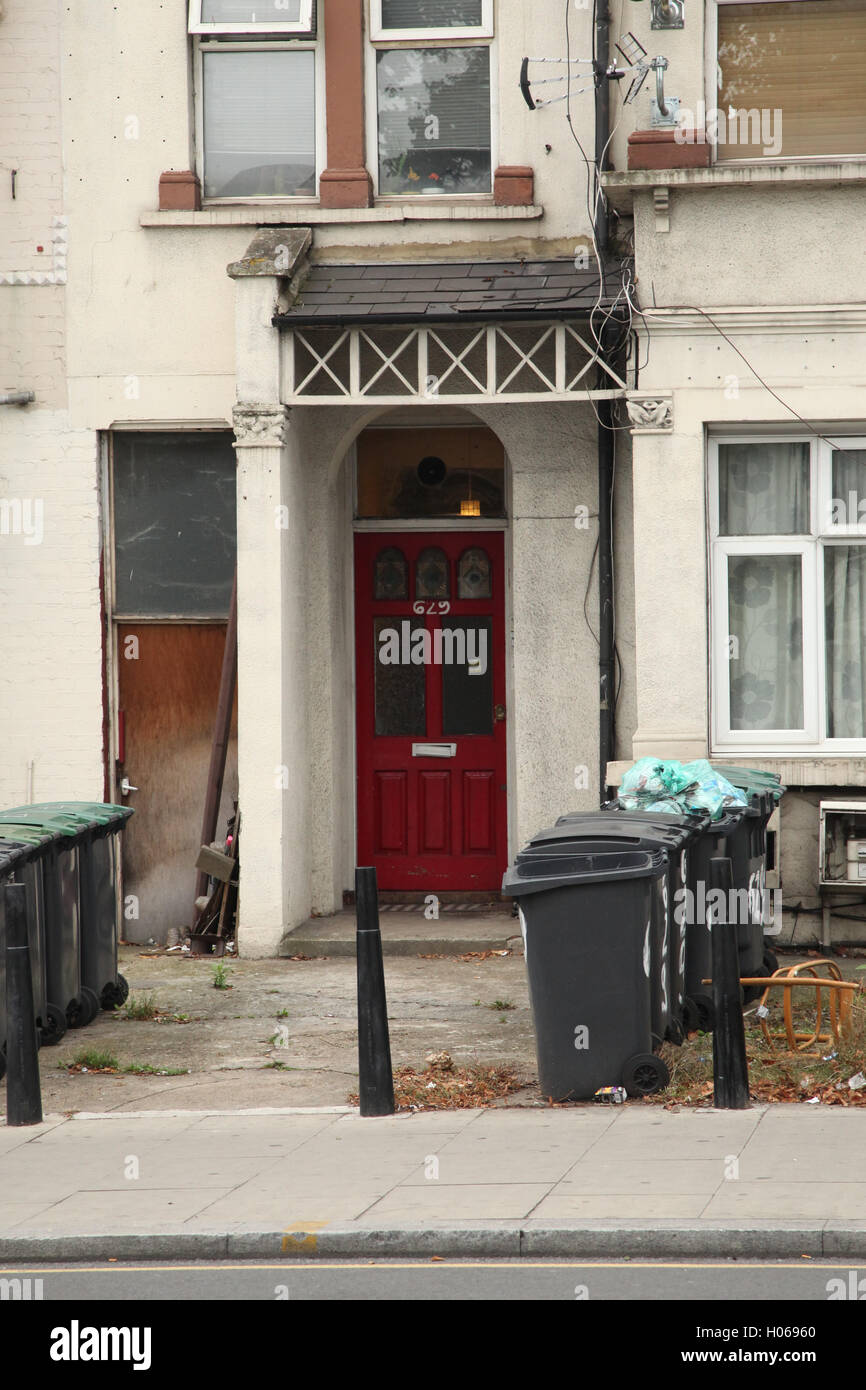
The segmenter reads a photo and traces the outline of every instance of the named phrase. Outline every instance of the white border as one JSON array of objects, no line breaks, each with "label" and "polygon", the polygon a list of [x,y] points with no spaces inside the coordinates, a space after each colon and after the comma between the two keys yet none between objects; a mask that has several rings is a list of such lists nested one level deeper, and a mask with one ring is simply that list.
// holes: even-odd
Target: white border
[{"label": "white border", "polygon": [[407,29],[391,29],[383,27],[382,18],[382,0],[370,0],[370,36],[373,41],[385,40],[389,41],[410,40],[427,42],[431,39],[488,38],[493,37],[494,31],[493,0],[482,0],[482,11],[481,24],[477,26],[451,27],[441,28],[420,26]]},{"label": "white border", "polygon": [[[291,22],[281,21],[238,24],[202,23],[201,16],[203,0],[189,0],[189,10],[188,29],[190,34],[217,35],[232,35],[243,34],[262,35],[266,34],[311,35],[313,22],[313,0],[300,0],[299,20]],[[269,0],[262,0],[264,6]]]}]

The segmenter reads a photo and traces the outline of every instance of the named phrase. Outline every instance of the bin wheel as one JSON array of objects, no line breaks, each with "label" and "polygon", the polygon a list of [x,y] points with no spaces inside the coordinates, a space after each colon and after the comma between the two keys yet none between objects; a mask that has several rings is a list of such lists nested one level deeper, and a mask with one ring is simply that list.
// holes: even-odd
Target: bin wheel
[{"label": "bin wheel", "polygon": [[715,1008],[711,996],[704,994],[697,994],[692,1001],[697,1012],[698,1028],[704,1032],[712,1032],[715,1026]]},{"label": "bin wheel", "polygon": [[66,1034],[68,1025],[65,1012],[55,1004],[47,1003],[45,1014],[45,1021],[40,1030],[42,1046],[56,1046]]},{"label": "bin wheel", "polygon": [[694,1000],[687,996],[683,999],[682,1010],[682,1023],[685,1034],[688,1035],[697,1030],[700,1026],[700,1021],[698,1008]]},{"label": "bin wheel", "polygon": [[681,1046],[685,1040],[686,1035],[683,1023],[678,1019],[672,1019],[666,1032],[666,1040],[676,1046]]},{"label": "bin wheel", "polygon": [[776,953],[769,949],[765,949],[763,957],[763,965],[772,976],[779,968],[779,961]]},{"label": "bin wheel", "polygon": [[99,1015],[101,1007],[98,995],[91,989],[87,986],[81,985],[81,994],[84,998],[88,1015],[85,1020],[86,1025],[90,1023]]},{"label": "bin wheel", "polygon": [[662,1059],[652,1054],[638,1054],[627,1061],[622,1072],[622,1084],[630,1096],[648,1096],[656,1093],[668,1085],[670,1078],[669,1070]]},{"label": "bin wheel", "polygon": [[100,1010],[99,998],[88,986],[82,986],[79,993],[74,999],[67,1010],[67,1019],[70,1027],[76,1029],[89,1025],[96,1017]]},{"label": "bin wheel", "polygon": [[104,987],[101,997],[101,1006],[103,1010],[110,1011],[124,1005],[129,995],[129,985],[126,979],[122,974],[118,974],[115,981],[108,984]]}]

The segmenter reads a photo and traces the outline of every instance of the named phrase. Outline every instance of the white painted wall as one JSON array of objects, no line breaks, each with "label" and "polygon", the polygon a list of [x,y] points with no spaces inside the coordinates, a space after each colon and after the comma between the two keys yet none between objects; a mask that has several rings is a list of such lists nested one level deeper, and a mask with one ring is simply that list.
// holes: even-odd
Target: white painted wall
[{"label": "white painted wall", "polygon": [[[4,659],[0,676],[0,714],[6,734],[6,754],[0,763],[0,805],[21,804],[31,793],[37,799],[103,797],[98,467],[96,435],[86,425],[72,421],[66,406],[67,311],[64,257],[58,254],[54,221],[65,213],[62,193],[60,0],[7,4],[0,25],[0,127],[3,137],[3,166],[0,170],[0,391],[33,390],[36,403],[24,407],[0,406],[0,602],[2,606]],[[54,283],[8,283],[28,277],[47,278]],[[12,168],[18,171],[12,199]]]}]

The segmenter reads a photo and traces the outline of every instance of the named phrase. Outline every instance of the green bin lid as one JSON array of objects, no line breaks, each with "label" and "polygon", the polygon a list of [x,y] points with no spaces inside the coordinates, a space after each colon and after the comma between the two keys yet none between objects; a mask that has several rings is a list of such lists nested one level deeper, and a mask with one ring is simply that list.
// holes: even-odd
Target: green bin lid
[{"label": "green bin lid", "polygon": [[777,803],[787,789],[782,783],[778,774],[755,769],[712,763],[714,770],[727,779],[732,785],[750,792],[772,792]]},{"label": "green bin lid", "polygon": [[0,826],[4,823],[5,816],[13,816],[25,823],[40,823],[55,827],[70,826],[76,828],[107,825],[114,821],[127,819],[134,813],[132,808],[105,803],[70,801],[60,801],[51,803],[40,803],[14,808],[8,812],[0,813]]},{"label": "green bin lid", "polygon": [[59,832],[55,829],[48,830],[42,826],[30,824],[22,824],[5,821],[0,816],[0,837],[7,840],[12,840],[35,846],[42,846],[54,842],[59,836]]},{"label": "green bin lid", "polygon": [[76,823],[71,817],[58,815],[54,816],[37,812],[33,807],[19,807],[0,814],[0,830],[11,825],[22,827],[28,826],[43,833],[53,833],[59,835],[78,836],[87,825],[80,822]]}]

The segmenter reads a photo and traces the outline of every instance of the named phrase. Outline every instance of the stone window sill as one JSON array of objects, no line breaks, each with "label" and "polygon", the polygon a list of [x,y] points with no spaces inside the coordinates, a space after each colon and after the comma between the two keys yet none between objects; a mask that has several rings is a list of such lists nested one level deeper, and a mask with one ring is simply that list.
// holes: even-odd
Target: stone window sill
[{"label": "stone window sill", "polygon": [[417,203],[381,203],[371,208],[341,209],[322,208],[318,203],[300,205],[295,203],[256,203],[213,206],[197,211],[147,211],[140,216],[141,227],[208,227],[286,225],[335,225],[344,224],[426,222],[499,221],[538,220],[545,211],[541,205],[496,206],[492,203],[443,203],[434,205],[426,199],[422,206]]},{"label": "stone window sill", "polygon": [[836,185],[861,185],[866,183],[866,159],[854,158],[822,161],[749,162],[716,164],[708,168],[680,168],[605,172],[602,177],[602,184],[610,202],[620,211],[632,211],[635,194],[662,188],[679,191],[696,191],[720,188],[799,188],[806,189]]}]

